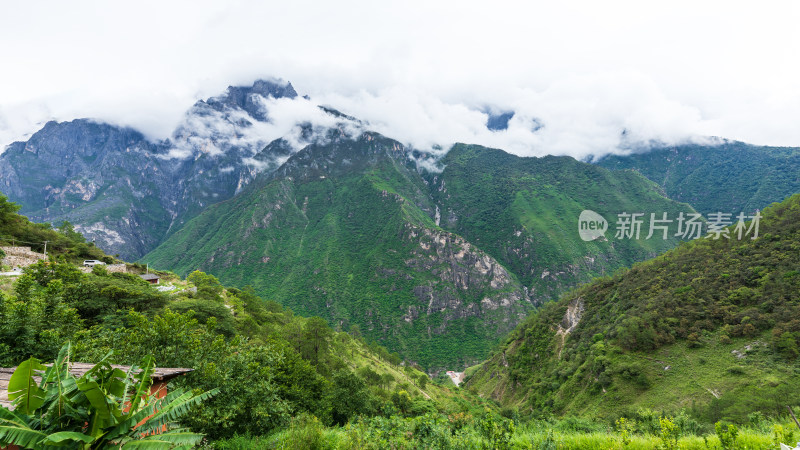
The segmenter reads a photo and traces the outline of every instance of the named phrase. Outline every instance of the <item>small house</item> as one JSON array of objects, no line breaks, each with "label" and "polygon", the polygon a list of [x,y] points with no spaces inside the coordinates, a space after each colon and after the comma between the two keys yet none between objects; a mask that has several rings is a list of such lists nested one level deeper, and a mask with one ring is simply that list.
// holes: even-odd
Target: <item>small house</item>
[{"label": "small house", "polygon": [[[174,378],[195,370],[190,368],[156,368],[151,376],[152,382],[150,394],[162,399],[167,393],[167,383]],[[14,408],[8,397],[8,387],[11,376],[17,368],[13,367],[11,368],[0,368],[0,405],[8,409]],[[95,365],[87,363],[74,362],[70,364],[70,373],[76,377],[81,377]],[[131,366],[117,365],[112,365],[113,368],[118,368],[126,372],[130,370]],[[38,377],[34,377],[38,383]]]},{"label": "small house", "polygon": [[142,274],[144,275],[139,275],[142,279],[150,283],[151,284],[159,284],[160,276],[159,276],[155,274]]}]

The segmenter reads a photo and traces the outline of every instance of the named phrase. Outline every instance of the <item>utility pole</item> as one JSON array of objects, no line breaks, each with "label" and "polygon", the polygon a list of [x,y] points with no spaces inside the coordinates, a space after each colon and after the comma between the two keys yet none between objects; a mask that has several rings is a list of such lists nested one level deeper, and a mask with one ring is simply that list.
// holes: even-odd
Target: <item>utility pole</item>
[{"label": "utility pole", "polygon": [[47,243],[50,242],[46,240],[45,242],[44,240],[44,253],[46,259],[47,257]]}]

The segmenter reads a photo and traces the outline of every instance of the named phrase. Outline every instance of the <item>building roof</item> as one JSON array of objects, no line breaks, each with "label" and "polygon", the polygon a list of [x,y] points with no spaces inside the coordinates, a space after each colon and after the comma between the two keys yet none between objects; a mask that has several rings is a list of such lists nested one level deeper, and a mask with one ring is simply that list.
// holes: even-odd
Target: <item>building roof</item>
[{"label": "building roof", "polygon": [[149,280],[160,279],[160,276],[155,274],[143,274],[138,276],[141,276],[139,277],[145,280]]},{"label": "building roof", "polygon": [[[16,367],[10,368],[0,368],[0,405],[12,410],[12,405],[8,397],[8,387],[10,379]],[[154,372],[151,376],[152,382],[165,382],[176,377],[193,371],[195,369],[187,368],[156,368]],[[96,364],[88,363],[75,362],[70,364],[70,373],[78,378],[83,375],[92,368]],[[117,368],[127,372],[132,366],[118,365],[112,365],[113,368]],[[33,377],[37,382],[42,379],[39,377]]]}]

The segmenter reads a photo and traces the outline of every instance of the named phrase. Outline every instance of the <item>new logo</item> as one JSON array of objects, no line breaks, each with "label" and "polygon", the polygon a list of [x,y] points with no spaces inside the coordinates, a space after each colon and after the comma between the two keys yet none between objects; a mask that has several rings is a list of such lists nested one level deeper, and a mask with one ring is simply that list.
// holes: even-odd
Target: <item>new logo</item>
[{"label": "new logo", "polygon": [[580,213],[578,224],[578,231],[582,240],[587,241],[592,241],[605,236],[605,232],[608,228],[608,222],[599,214],[591,210],[585,210]]}]

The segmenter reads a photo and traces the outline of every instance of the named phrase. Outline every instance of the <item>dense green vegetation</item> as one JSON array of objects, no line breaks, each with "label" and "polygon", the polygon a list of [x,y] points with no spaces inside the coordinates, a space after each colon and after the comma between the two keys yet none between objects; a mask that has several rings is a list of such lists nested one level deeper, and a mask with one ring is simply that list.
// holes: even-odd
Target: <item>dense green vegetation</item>
[{"label": "dense green vegetation", "polygon": [[617,417],[633,415],[641,406],[672,415],[683,409],[695,420],[708,424],[722,419],[745,423],[751,414],[758,413],[774,416],[785,411],[787,405],[800,403],[798,352],[800,305],[800,194],[764,210],[758,239],[699,239],[610,277],[602,278],[568,293],[561,301],[544,306],[519,327],[467,381],[471,389],[517,407],[527,415],[568,414],[612,420]]},{"label": "dense green vegetation", "polygon": [[670,198],[688,203],[704,214],[719,212],[737,214],[741,212],[751,213],[756,209],[760,209],[800,191],[800,148],[767,147],[755,146],[739,142],[726,142],[715,145],[685,145],[669,148],[659,148],[624,156],[610,155],[600,160],[597,164],[610,169],[632,169],[660,185]]},{"label": "dense green vegetation", "polygon": [[[499,332],[508,330],[534,306],[524,299],[523,288],[511,275],[493,284],[492,274],[481,274],[474,266],[484,254],[455,236],[438,229],[422,208],[432,210],[433,206],[424,194],[425,184],[395,142],[376,135],[365,135],[358,141],[348,140],[325,146],[312,145],[296,156],[296,164],[287,163],[286,173],[227,202],[212,206],[144,259],[153,266],[168,268],[184,275],[198,268],[218,276],[224,283],[239,286],[251,285],[260,296],[281,303],[304,315],[318,315],[346,329],[357,324],[363,334],[429,369],[460,366],[480,360]],[[486,297],[499,304],[503,298],[511,299],[506,307],[489,309],[480,305]],[[316,167],[320,160],[327,161],[327,168]],[[463,249],[467,256],[454,256]],[[470,290],[461,286],[468,279]]]},{"label": "dense green vegetation", "polygon": [[345,328],[356,323],[365,334],[431,371],[462,368],[480,361],[503,334],[510,331],[535,305],[549,300],[578,283],[653,256],[677,244],[676,238],[583,242],[577,234],[578,216],[583,209],[595,209],[613,223],[616,214],[624,211],[665,212],[692,211],[691,207],[666,199],[652,182],[634,173],[616,173],[569,158],[520,158],[498,150],[458,145],[448,153],[443,174],[421,172],[399,142],[367,132],[362,137],[311,145],[295,155],[269,179],[256,182],[234,199],[211,206],[144,259],[155,267],[167,268],[183,275],[200,268],[232,286],[251,285],[259,295],[287,306],[304,315],[318,315]]},{"label": "dense green vegetation", "polygon": [[642,410],[641,421],[622,418],[612,425],[573,418],[557,420],[543,420],[521,421],[512,414],[508,417],[486,413],[475,417],[468,414],[458,414],[445,417],[431,414],[414,417],[377,417],[353,422],[344,427],[326,427],[313,417],[301,416],[293,419],[288,427],[266,437],[239,436],[213,443],[213,448],[223,449],[279,448],[284,449],[348,449],[352,448],[379,449],[389,448],[404,449],[430,448],[435,449],[561,449],[577,450],[622,449],[724,449],[770,450],[777,448],[779,443],[794,443],[798,434],[790,417],[783,417],[774,421],[755,414],[747,425],[741,426],[720,422],[704,430],[684,415],[673,417],[660,416],[651,411]]},{"label": "dense green vegetation", "polygon": [[85,259],[92,259],[103,260],[109,263],[113,260],[92,244],[85,242],[85,238],[79,233],[75,232],[71,224],[64,222],[56,229],[47,224],[34,223],[17,213],[21,207],[17,204],[10,201],[0,193],[0,246],[11,246],[15,245],[31,247],[33,251],[44,252],[44,244],[46,240],[48,253],[63,256],[74,262]]},{"label": "dense green vegetation", "polygon": [[[356,325],[348,333],[332,330],[323,318],[300,318],[277,303],[260,299],[249,286],[243,289],[226,288],[213,276],[195,270],[183,281],[170,272],[161,272],[165,290],[160,290],[131,273],[110,273],[101,265],[86,274],[68,259],[83,242],[64,233],[40,227],[54,241],[61,239],[65,244],[47,261],[40,261],[24,269],[24,273],[0,289],[0,367],[20,364],[32,357],[40,361],[55,360],[64,342],[73,341],[75,360],[135,365],[151,357],[161,366],[186,367],[196,370],[173,384],[198,391],[219,391],[219,395],[194,409],[181,423],[215,440],[240,434],[264,435],[287,425],[293,415],[304,414],[316,417],[327,426],[343,425],[356,416],[416,416],[422,414],[483,410],[483,402],[432,383],[423,372],[404,364],[401,357],[374,342],[365,340]],[[27,227],[40,228],[15,214],[16,205],[5,203],[4,224],[19,224],[20,231],[8,226],[8,233],[19,239]]]},{"label": "dense green vegetation", "polygon": [[[165,294],[133,275],[103,273],[102,268],[85,275],[69,264],[50,261],[30,266],[14,285],[13,293],[0,294],[0,364],[7,366],[18,364],[32,356],[41,360],[54,359],[62,342],[73,340],[76,360],[99,361],[110,352],[109,363],[133,364],[152,356],[162,366],[196,369],[178,384],[200,390],[220,389],[220,395],[199,407],[184,423],[214,439],[240,433],[263,434],[287,424],[290,416],[301,413],[313,414],[329,425],[343,424],[356,415],[390,414],[397,410],[392,399],[398,393],[406,397],[402,411],[406,414],[472,407],[471,403],[428,381],[427,375],[413,368],[401,366],[402,358],[358,336],[331,330],[322,318],[298,318],[274,302],[265,302],[248,290],[224,289],[214,277],[196,271],[189,277],[190,283],[173,280],[181,287],[179,293]],[[86,303],[104,304],[105,308],[86,310],[81,308]]]},{"label": "dense green vegetation", "polygon": [[[612,273],[617,269],[652,257],[674,247],[679,241],[674,235],[677,225],[672,223],[667,240],[659,236],[647,239],[650,212],[659,215],[666,212],[673,219],[681,212],[694,212],[690,206],[667,200],[653,183],[633,172],[612,172],[565,157],[520,158],[502,151],[471,145],[456,144],[441,161],[445,168],[441,174],[429,174],[434,199],[441,208],[442,226],[452,230],[484,249],[517,276],[540,303],[555,299],[568,289],[595,277]],[[582,241],[577,234],[578,218],[583,209],[595,210],[609,222],[606,240]],[[614,239],[617,213],[645,213],[648,219],[643,226],[641,239]]]}]

